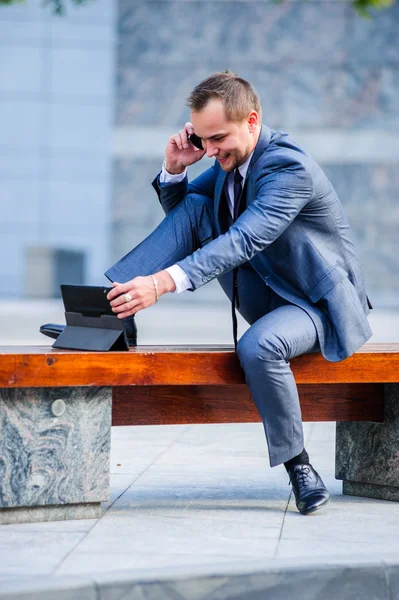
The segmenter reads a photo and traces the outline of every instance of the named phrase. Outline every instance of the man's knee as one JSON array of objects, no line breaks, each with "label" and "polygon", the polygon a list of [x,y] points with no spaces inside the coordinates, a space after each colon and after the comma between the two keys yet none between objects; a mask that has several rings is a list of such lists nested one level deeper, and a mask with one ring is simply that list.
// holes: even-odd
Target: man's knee
[{"label": "man's knee", "polygon": [[237,353],[241,364],[244,369],[249,366],[255,364],[259,361],[272,361],[284,359],[284,353],[282,340],[272,332],[260,332],[256,326],[251,326],[238,342]]}]

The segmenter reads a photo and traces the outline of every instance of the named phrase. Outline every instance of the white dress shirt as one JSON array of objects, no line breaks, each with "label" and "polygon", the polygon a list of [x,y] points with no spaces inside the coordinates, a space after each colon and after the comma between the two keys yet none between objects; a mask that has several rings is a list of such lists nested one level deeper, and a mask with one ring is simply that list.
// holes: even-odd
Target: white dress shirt
[{"label": "white dress shirt", "polygon": [[[175,293],[180,293],[192,287],[190,280],[184,270],[179,265],[175,264],[170,267],[165,269],[170,275],[174,281],[176,286]],[[187,173],[187,168],[182,174],[171,174],[167,172],[164,162],[160,176],[160,183],[179,183],[184,179]],[[230,214],[234,217],[234,171],[231,171],[227,176],[228,205],[229,205]],[[243,179],[241,185],[244,185],[247,172],[253,153],[252,152],[244,164],[237,168],[238,169]]]}]

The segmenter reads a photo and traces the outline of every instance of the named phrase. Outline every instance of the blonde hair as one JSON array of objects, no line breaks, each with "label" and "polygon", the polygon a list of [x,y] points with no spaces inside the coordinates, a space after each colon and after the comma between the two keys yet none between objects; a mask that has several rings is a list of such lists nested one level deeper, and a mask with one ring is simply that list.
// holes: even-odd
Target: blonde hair
[{"label": "blonde hair", "polygon": [[198,84],[191,93],[187,100],[187,104],[192,111],[200,113],[211,99],[218,99],[222,101],[225,109],[226,118],[230,121],[240,122],[247,118],[250,112],[254,110],[258,113],[261,122],[262,112],[260,101],[258,94],[252,85],[246,80],[228,70],[224,72],[216,72]]}]

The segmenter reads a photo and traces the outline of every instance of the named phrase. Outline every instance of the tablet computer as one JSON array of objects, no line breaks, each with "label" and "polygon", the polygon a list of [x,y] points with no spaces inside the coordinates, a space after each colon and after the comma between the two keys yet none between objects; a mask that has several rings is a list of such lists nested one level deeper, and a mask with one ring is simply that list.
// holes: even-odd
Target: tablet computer
[{"label": "tablet computer", "polygon": [[65,309],[66,326],[52,346],[56,348],[98,351],[121,350],[129,350],[128,341],[122,322],[112,310],[110,303],[106,297],[108,293],[112,288],[100,286],[90,286],[61,284],[61,293]]}]

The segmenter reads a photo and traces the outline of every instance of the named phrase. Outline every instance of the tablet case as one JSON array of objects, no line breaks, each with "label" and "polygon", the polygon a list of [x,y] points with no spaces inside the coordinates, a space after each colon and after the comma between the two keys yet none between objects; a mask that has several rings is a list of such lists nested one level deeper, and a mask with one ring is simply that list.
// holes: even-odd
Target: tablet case
[{"label": "tablet case", "polygon": [[65,308],[66,326],[53,344],[54,348],[97,351],[129,350],[128,341],[123,326],[123,322],[113,313],[109,302],[106,297],[111,288],[93,286],[61,285],[61,292]]}]

